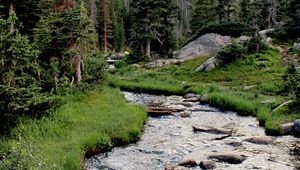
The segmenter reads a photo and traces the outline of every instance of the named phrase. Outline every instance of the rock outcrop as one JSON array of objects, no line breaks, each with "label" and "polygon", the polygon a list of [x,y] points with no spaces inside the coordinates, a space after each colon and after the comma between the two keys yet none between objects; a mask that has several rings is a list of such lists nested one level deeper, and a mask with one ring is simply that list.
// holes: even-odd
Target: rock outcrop
[{"label": "rock outcrop", "polygon": [[218,52],[221,48],[229,44],[231,39],[232,38],[228,36],[224,36],[217,34],[213,33],[209,33],[201,36],[197,39],[189,43],[180,50],[177,52],[176,59],[182,59],[186,60],[187,59],[191,59],[196,57],[209,55],[209,54]]},{"label": "rock outcrop", "polygon": [[195,71],[196,72],[206,71],[210,71],[218,66],[222,63],[222,59],[221,61],[218,57],[214,56],[215,57],[212,57],[199,66]]}]

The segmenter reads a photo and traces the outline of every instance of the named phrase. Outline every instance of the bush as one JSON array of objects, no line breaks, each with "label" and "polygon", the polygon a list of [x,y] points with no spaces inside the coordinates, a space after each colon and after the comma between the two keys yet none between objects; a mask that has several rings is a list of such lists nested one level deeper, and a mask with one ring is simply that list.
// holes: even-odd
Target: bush
[{"label": "bush", "polygon": [[103,76],[105,71],[105,66],[104,57],[100,55],[102,54],[97,53],[93,55],[92,56],[87,58],[85,63],[87,67],[86,66],[85,73],[87,75],[83,76],[86,77],[84,81],[89,82],[87,83],[94,82],[98,82],[102,80],[103,80]]},{"label": "bush", "polygon": [[245,48],[241,45],[236,43],[232,43],[221,50],[217,55],[218,58],[222,60],[225,64],[228,63],[232,63],[230,62],[234,61],[239,58],[243,58],[246,54],[246,52]]},{"label": "bush", "polygon": [[247,53],[254,54],[252,53],[256,53],[262,50],[266,50],[268,48],[266,44],[263,41],[261,37],[254,37],[252,38],[248,41],[245,42],[244,45],[247,51]]},{"label": "bush", "polygon": [[277,29],[275,30],[268,33],[267,32],[267,36],[272,38],[276,41],[281,42],[279,43],[287,42],[289,42],[287,41],[291,38],[290,36],[285,29]]}]

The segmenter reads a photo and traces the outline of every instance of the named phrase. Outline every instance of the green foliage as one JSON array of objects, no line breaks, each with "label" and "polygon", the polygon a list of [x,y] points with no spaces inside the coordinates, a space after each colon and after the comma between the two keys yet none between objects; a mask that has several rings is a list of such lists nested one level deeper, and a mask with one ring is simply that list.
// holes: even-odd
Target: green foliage
[{"label": "green foliage", "polygon": [[40,69],[41,69],[37,63],[39,52],[29,41],[27,37],[23,36],[14,28],[14,24],[17,20],[15,14],[12,14],[8,20],[9,21],[0,20],[0,49],[2,50],[0,54],[1,67],[0,72],[1,77],[0,84],[0,96],[1,100],[0,105],[1,119],[1,124],[0,128],[1,132],[15,122],[18,117],[26,115],[29,116],[39,116],[51,106],[56,101],[48,94],[43,92],[40,82]]},{"label": "green foliage", "polygon": [[97,83],[101,82],[104,78],[104,75],[106,66],[104,58],[101,54],[97,52],[91,56],[86,58],[85,61],[85,67],[86,67],[84,71],[84,82],[91,83]]},{"label": "green foliage", "polygon": [[174,41],[175,40],[173,30],[174,30],[175,22],[174,22],[177,16],[177,6],[173,0],[151,0],[147,1],[141,0],[136,1],[132,1],[131,20],[130,36],[131,35],[130,41],[134,50],[142,54],[148,55],[146,45],[156,44],[149,50],[158,52],[164,54],[170,55],[176,44]]},{"label": "green foliage", "polygon": [[230,63],[238,59],[239,59],[243,58],[246,54],[246,50],[242,45],[235,43],[231,43],[231,44],[225,47],[220,51],[218,52],[217,57],[223,61],[226,64]]},{"label": "green foliage", "polygon": [[254,53],[258,53],[258,52],[263,50],[267,50],[268,46],[265,44],[260,36],[256,37],[254,37],[250,39],[251,40],[245,42],[244,45],[247,51],[247,53],[253,54]]},{"label": "green foliage", "polygon": [[300,100],[299,99],[300,74],[296,69],[296,67],[294,62],[291,62],[288,66],[282,77],[283,81],[282,88],[283,92],[287,93],[294,99]]},{"label": "green foliage", "polygon": [[45,117],[39,120],[27,120],[20,124],[12,131],[11,135],[2,140],[0,144],[0,154],[2,158],[0,161],[0,169],[81,169],[84,156],[88,156],[109,150],[114,146],[127,144],[135,141],[140,137],[143,124],[146,119],[146,113],[144,108],[134,105],[128,105],[120,91],[115,89],[106,88],[101,92],[92,92],[87,95],[82,95],[78,97],[73,97],[70,102],[59,107],[56,111],[52,113],[50,117]]},{"label": "green foliage", "polygon": [[289,39],[291,39],[290,35],[289,35],[285,29],[277,29],[273,31],[268,33],[267,36],[273,38],[274,40],[272,41],[276,41],[281,43],[288,42]]}]

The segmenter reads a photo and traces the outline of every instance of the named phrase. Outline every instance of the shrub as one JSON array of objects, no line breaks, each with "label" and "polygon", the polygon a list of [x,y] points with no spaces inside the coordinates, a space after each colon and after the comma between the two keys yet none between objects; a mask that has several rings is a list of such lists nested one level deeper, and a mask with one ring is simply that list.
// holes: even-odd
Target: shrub
[{"label": "shrub", "polygon": [[97,53],[93,55],[92,56],[87,58],[86,61],[85,65],[87,66],[85,70],[85,74],[87,75],[83,77],[86,77],[84,81],[89,82],[98,82],[102,80],[103,80],[103,76],[105,71],[105,66],[104,57],[101,56],[101,54]]},{"label": "shrub", "polygon": [[266,50],[268,48],[266,44],[263,42],[261,37],[260,36],[258,37],[254,37],[250,39],[251,40],[245,42],[244,45],[247,51],[247,53],[254,54],[252,53],[256,53],[262,50]]},{"label": "shrub", "polygon": [[277,29],[275,30],[268,33],[267,32],[267,36],[272,38],[277,41],[281,42],[279,43],[288,42],[289,39],[291,38],[285,29]]},{"label": "shrub", "polygon": [[223,61],[225,63],[229,63],[233,61],[234,61],[239,58],[243,58],[246,54],[246,52],[245,48],[241,45],[236,43],[233,43],[229,45],[222,49],[217,55],[217,57]]}]

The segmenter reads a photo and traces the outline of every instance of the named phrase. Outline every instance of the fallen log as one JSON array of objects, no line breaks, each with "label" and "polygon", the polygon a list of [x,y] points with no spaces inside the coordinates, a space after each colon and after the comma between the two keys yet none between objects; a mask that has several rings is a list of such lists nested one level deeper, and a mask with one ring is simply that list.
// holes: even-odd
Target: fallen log
[{"label": "fallen log", "polygon": [[200,132],[202,132],[214,134],[231,135],[231,134],[233,132],[224,130],[212,128],[210,129],[206,129],[200,128],[193,126],[193,130],[195,133]]},{"label": "fallen log", "polygon": [[167,116],[171,115],[176,112],[180,112],[185,110],[183,109],[170,108],[162,107],[148,107],[148,116],[154,117]]}]

